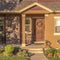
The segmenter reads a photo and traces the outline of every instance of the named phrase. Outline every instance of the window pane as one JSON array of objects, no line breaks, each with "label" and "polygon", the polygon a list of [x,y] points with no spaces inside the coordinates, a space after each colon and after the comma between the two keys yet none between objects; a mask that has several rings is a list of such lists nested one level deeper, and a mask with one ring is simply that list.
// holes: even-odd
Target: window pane
[{"label": "window pane", "polygon": [[30,24],[30,20],[31,19],[27,18],[26,17],[25,24]]},{"label": "window pane", "polygon": [[56,26],[60,26],[60,20],[58,18],[56,21],[56,25],[55,23]]},{"label": "window pane", "polygon": [[0,16],[0,44],[3,44],[5,42],[4,37],[4,17]]},{"label": "window pane", "polygon": [[0,26],[0,31],[3,31],[3,26]]},{"label": "window pane", "polygon": [[0,32],[2,32],[3,31],[4,19],[3,17],[0,17]]},{"label": "window pane", "polygon": [[28,32],[30,31],[30,18],[26,18],[25,23],[25,31]]},{"label": "window pane", "polygon": [[56,26],[55,28],[55,32],[60,33],[60,26]]},{"label": "window pane", "polygon": [[25,31],[30,32],[30,25],[26,25],[25,27]]}]

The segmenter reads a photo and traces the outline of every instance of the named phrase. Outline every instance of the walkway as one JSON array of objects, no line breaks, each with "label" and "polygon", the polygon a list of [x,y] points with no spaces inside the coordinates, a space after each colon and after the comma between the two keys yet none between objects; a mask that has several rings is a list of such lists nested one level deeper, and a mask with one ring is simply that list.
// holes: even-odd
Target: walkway
[{"label": "walkway", "polygon": [[45,54],[36,54],[32,56],[31,55],[31,60],[49,60],[43,55]]}]

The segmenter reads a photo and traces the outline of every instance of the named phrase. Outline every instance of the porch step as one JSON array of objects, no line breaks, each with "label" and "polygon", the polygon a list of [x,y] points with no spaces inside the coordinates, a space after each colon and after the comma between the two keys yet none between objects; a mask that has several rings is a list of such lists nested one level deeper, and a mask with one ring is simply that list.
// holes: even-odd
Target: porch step
[{"label": "porch step", "polygon": [[37,41],[35,42],[33,43],[35,44],[45,44],[45,41]]},{"label": "porch step", "polygon": [[27,49],[30,53],[43,53],[43,45],[36,45],[35,44],[27,46],[23,49]]},{"label": "porch step", "polygon": [[35,53],[43,53],[43,48],[36,48],[38,49],[34,48],[32,48],[28,50],[30,51],[28,52]]}]

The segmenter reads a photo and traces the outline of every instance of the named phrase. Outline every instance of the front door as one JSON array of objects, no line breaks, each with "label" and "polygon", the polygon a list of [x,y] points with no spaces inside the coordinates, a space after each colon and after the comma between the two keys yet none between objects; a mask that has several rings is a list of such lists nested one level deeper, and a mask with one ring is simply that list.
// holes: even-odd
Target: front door
[{"label": "front door", "polygon": [[40,41],[44,40],[44,18],[37,18],[36,21],[36,41]]},{"label": "front door", "polygon": [[40,18],[33,18],[32,20],[33,24],[32,22],[33,26],[32,27],[32,32],[33,40],[36,41],[43,41],[44,39],[44,17]]}]

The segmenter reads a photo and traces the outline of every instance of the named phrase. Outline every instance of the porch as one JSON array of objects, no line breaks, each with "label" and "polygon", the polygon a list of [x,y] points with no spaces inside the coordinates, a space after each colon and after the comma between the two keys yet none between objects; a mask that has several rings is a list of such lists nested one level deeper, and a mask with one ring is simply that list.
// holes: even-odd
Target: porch
[{"label": "porch", "polygon": [[[22,15],[22,23],[26,23],[24,24],[22,24],[22,26],[23,30],[22,28],[23,33],[22,38],[23,36],[22,41],[22,45],[30,45],[36,43],[36,44],[43,43],[44,43],[44,37],[45,31],[44,33],[45,29],[45,25],[44,18],[44,14],[25,14],[27,15]],[[23,18],[24,18],[24,19],[23,20]]]},{"label": "porch", "polygon": [[[16,45],[22,44],[22,46],[25,46],[36,43],[43,43],[44,41],[44,29],[45,29],[44,25],[45,27],[44,22],[44,14],[23,14],[20,16],[21,15],[9,14],[7,16],[7,13],[5,17],[3,14],[0,18],[1,24],[3,26],[0,26],[0,33],[1,37],[0,40],[0,44],[18,44]],[[2,28],[1,29],[1,27],[2,27]]]},{"label": "porch", "polygon": [[39,6],[41,5],[37,5],[35,2],[33,5],[28,8],[28,6],[26,9],[24,8],[21,13],[17,12],[13,13],[1,13],[0,16],[1,16],[0,19],[2,22],[2,29],[0,25],[0,28],[1,30],[0,31],[2,35],[0,35],[4,38],[0,39],[0,44],[12,44],[21,45],[23,47],[33,44],[39,44],[43,43],[44,45],[45,41],[45,22],[47,15],[45,15],[51,11],[47,9],[44,9],[46,8]]}]

